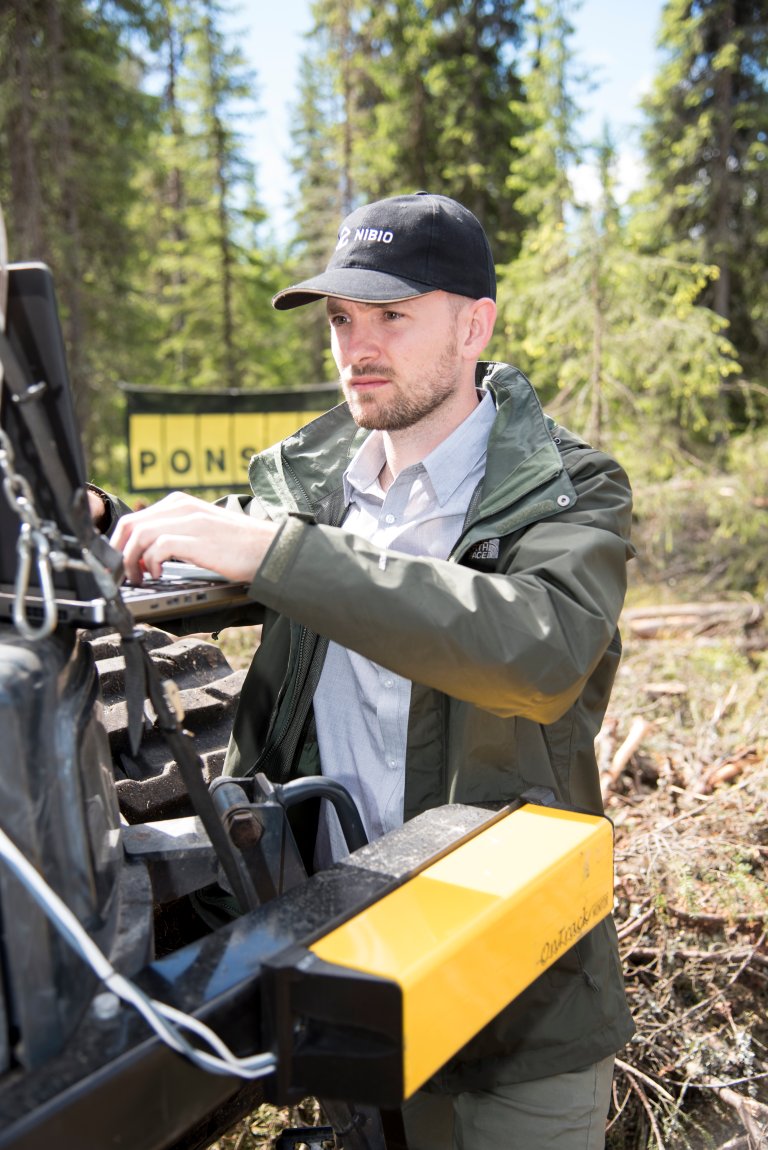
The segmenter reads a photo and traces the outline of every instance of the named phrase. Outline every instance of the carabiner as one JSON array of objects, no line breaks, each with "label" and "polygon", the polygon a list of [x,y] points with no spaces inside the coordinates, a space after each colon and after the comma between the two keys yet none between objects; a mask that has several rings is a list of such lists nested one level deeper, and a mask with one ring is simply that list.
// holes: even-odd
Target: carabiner
[{"label": "carabiner", "polygon": [[[33,529],[28,522],[22,522],[17,544],[18,562],[13,609],[13,620],[17,629],[24,638],[33,641],[48,637],[56,628],[58,616],[50,557],[50,548],[48,540],[42,531]],[[33,626],[28,619],[26,598],[29,591],[32,562],[32,553],[37,552],[36,564],[39,577],[43,603],[43,619],[39,626]]]}]

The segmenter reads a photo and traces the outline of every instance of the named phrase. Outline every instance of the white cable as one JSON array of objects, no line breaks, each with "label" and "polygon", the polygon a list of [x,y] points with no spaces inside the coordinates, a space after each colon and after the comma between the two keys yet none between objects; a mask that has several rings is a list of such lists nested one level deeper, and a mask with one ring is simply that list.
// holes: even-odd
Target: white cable
[{"label": "white cable", "polygon": [[[100,979],[122,1000],[136,1009],[164,1043],[211,1073],[255,1079],[272,1072],[276,1067],[276,1057],[271,1053],[265,1052],[243,1058],[236,1056],[208,1026],[192,1016],[148,996],[136,985],[117,971],[92,940],[73,913],[24,856],[0,827],[0,854],[71,947],[88,963]],[[191,1045],[179,1031],[186,1030],[196,1035],[217,1053],[212,1054]]]}]

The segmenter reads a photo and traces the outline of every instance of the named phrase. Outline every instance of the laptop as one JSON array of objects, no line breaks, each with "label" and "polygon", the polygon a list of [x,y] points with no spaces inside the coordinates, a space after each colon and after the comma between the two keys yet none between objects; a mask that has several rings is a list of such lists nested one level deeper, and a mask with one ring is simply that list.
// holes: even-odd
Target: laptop
[{"label": "laptop", "polygon": [[[9,437],[14,452],[14,469],[28,481],[39,518],[55,522],[73,555],[77,547],[70,521],[70,510],[77,491],[86,485],[86,468],[81,435],[75,412],[51,270],[43,263],[26,263],[7,266],[7,307],[5,331],[12,348],[31,382],[46,384],[41,400],[55,446],[60,483],[53,490],[20,412],[6,384],[0,384],[0,425]],[[248,603],[248,584],[229,582],[215,573],[174,562],[161,578],[137,586],[123,585],[120,592],[136,623],[157,623],[180,617],[195,616]],[[91,572],[69,569],[53,574],[58,623],[83,627],[100,627],[108,624],[107,605]],[[21,521],[0,487],[0,620],[12,619],[18,558],[17,547]],[[44,616],[44,604],[34,564],[29,589],[23,600],[28,623],[36,626]]]}]

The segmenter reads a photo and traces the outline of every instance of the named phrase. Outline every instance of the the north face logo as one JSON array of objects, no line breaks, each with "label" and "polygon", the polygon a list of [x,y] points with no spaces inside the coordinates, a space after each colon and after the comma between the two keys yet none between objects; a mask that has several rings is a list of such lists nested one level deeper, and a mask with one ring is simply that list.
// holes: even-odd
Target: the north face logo
[{"label": "the north face logo", "polygon": [[469,554],[470,559],[477,560],[498,560],[500,552],[500,541],[497,537],[480,542],[473,547]]}]

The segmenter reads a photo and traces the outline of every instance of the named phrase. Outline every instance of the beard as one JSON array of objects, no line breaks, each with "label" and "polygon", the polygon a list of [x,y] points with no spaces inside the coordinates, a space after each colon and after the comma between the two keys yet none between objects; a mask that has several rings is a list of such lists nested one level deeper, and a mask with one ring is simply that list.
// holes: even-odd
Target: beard
[{"label": "beard", "polygon": [[[405,384],[382,400],[376,390],[359,394],[355,393],[348,387],[344,389],[352,417],[360,428],[391,432],[404,430],[413,426],[436,411],[455,393],[460,377],[455,345],[443,350],[429,374],[421,376],[414,387]],[[353,367],[350,373],[353,380],[357,375],[375,374],[396,382],[396,372],[382,365],[366,365],[365,368]]]}]

